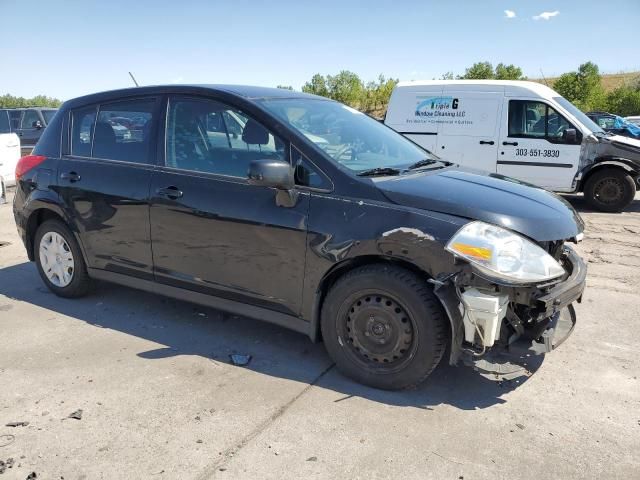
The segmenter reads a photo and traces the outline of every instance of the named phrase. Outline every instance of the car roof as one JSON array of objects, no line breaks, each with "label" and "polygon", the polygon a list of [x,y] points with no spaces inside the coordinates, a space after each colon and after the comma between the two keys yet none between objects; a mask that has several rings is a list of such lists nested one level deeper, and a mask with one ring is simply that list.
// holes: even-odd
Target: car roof
[{"label": "car roof", "polygon": [[496,88],[501,91],[512,93],[516,92],[521,93],[532,92],[537,94],[542,97],[552,97],[560,95],[546,85],[537,82],[518,80],[425,80],[417,81],[403,81],[398,83],[396,88],[401,89],[418,90],[422,87],[436,86],[449,87],[470,87],[475,86],[487,91]]},{"label": "car roof", "polygon": [[273,98],[299,98],[328,100],[327,98],[286,89],[255,86],[216,84],[172,84],[170,85],[159,85],[127,88],[100,92],[72,99],[64,103],[65,108],[91,103],[115,100],[124,97],[133,97],[141,95],[166,94],[196,94],[221,93],[244,98],[248,100],[255,100]]}]

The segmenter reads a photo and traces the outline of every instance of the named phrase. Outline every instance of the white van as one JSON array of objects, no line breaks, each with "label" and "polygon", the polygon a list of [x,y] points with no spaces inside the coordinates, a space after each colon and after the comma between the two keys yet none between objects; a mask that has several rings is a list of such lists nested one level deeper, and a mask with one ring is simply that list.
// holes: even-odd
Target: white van
[{"label": "white van", "polygon": [[3,177],[5,186],[10,186],[15,185],[15,168],[21,156],[21,150],[19,137],[14,133],[0,133],[0,177]]},{"label": "white van", "polygon": [[640,173],[640,141],[606,133],[575,106],[551,89],[539,83],[523,81],[459,80],[455,81],[420,81],[399,83],[392,93],[384,123],[443,159],[473,168],[522,180],[558,192],[584,192],[587,200],[593,207],[605,211],[621,211],[633,200]]}]

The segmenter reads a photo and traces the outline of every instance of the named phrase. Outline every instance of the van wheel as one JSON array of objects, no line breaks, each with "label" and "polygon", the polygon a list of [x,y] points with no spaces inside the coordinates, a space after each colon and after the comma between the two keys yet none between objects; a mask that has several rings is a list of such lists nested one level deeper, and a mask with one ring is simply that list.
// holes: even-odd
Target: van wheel
[{"label": "van wheel", "polygon": [[620,212],[633,201],[636,191],[635,181],[632,177],[622,170],[609,168],[598,171],[591,176],[586,183],[584,190],[585,199],[590,206],[598,210],[608,212]]},{"label": "van wheel", "polygon": [[447,330],[444,312],[427,283],[415,274],[394,266],[377,264],[364,266],[350,271],[338,280],[329,291],[322,307],[321,328],[326,349],[341,373],[361,383],[380,389],[393,390],[415,387],[426,379],[440,361],[446,348]]},{"label": "van wheel", "polygon": [[83,257],[73,234],[63,222],[56,220],[49,220],[42,223],[36,232],[34,244],[34,254],[39,274],[49,289],[58,296],[72,298],[83,296],[88,292],[91,284]]}]

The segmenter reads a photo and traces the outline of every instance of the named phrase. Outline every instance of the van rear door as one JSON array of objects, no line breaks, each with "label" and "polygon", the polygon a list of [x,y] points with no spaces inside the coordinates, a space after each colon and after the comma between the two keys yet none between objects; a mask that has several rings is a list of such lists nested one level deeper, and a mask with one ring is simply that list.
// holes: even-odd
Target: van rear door
[{"label": "van rear door", "polygon": [[[501,174],[519,179],[554,191],[571,191],[574,177],[578,167],[582,135],[580,131],[550,105],[540,99],[505,98],[497,164],[497,172]],[[574,140],[566,138],[565,130],[576,129],[576,136]]]},{"label": "van rear door", "polygon": [[504,92],[454,90],[457,86],[453,85],[449,88],[445,87],[442,95],[440,104],[435,106],[434,114],[438,120],[439,128],[437,146],[435,153],[445,160],[461,164],[476,169],[491,173],[496,173],[497,142],[499,134],[499,126],[498,119],[501,113]]},{"label": "van rear door", "polygon": [[436,153],[438,129],[437,117],[434,116],[432,106],[440,100],[443,86],[439,85],[432,86],[400,86],[395,88],[391,96],[384,123],[388,126],[417,144],[431,152]]}]

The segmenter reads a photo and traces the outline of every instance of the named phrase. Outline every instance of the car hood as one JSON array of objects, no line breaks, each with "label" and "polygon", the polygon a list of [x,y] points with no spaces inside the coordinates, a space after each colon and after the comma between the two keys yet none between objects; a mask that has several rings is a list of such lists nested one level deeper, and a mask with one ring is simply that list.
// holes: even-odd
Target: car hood
[{"label": "car hood", "polygon": [[584,225],[580,216],[567,201],[548,191],[510,178],[495,174],[485,175],[456,166],[445,169],[376,179],[376,184],[386,197],[395,203],[415,208],[449,214],[498,225],[517,232],[539,242],[570,239],[583,231]]}]

